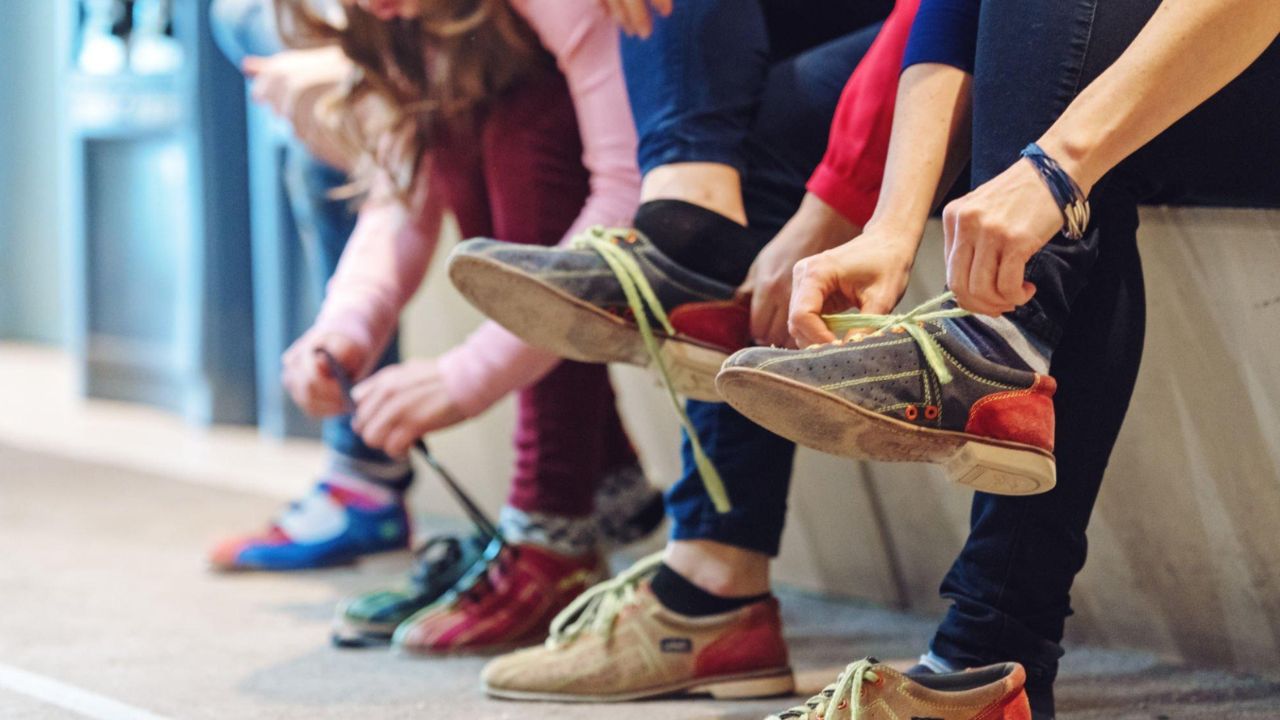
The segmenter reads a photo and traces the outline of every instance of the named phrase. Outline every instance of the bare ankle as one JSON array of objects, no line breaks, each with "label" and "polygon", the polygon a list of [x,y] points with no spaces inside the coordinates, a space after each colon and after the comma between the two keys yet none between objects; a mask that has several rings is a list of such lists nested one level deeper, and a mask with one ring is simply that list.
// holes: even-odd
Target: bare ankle
[{"label": "bare ankle", "polygon": [[722,215],[743,226],[747,224],[746,212],[742,197],[740,177],[736,169],[719,163],[691,162],[665,165],[655,168],[647,173],[642,182],[641,197],[642,203],[657,200],[678,200],[694,204]]},{"label": "bare ankle", "polygon": [[667,547],[664,558],[666,564],[694,585],[712,594],[724,597],[743,597],[761,595],[770,592],[770,557],[761,553],[707,540],[671,541]]}]

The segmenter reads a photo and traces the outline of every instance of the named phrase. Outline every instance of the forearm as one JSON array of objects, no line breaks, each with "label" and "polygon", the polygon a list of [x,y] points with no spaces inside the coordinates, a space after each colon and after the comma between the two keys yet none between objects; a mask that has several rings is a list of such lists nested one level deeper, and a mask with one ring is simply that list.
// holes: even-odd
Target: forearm
[{"label": "forearm", "polygon": [[1047,153],[1059,161],[1087,194],[1104,174],[1230,82],[1274,42],[1280,30],[1280,3],[1275,0],[1165,0],[1122,56],[1082,92],[1038,142]]},{"label": "forearm", "polygon": [[944,179],[951,181],[968,160],[971,116],[970,96],[971,78],[968,73],[947,65],[929,63],[913,65],[904,71],[900,80],[883,184],[877,206],[866,226],[888,228],[905,239],[918,243],[929,214],[941,194],[945,192]]}]

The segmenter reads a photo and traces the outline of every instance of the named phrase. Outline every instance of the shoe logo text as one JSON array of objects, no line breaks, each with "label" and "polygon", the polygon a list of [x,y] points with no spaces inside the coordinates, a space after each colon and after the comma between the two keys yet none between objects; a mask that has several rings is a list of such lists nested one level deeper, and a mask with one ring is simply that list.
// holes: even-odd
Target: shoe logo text
[{"label": "shoe logo text", "polygon": [[663,653],[688,653],[692,651],[692,641],[687,638],[663,638],[660,643],[660,648]]}]

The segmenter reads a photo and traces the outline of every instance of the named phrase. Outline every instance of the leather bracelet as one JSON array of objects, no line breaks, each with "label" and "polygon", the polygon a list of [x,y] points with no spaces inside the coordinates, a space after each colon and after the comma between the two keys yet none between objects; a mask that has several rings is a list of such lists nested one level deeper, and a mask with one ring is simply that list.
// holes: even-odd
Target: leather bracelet
[{"label": "leather bracelet", "polygon": [[1038,172],[1056,201],[1062,214],[1063,222],[1062,234],[1067,238],[1073,240],[1081,240],[1089,223],[1090,215],[1090,208],[1088,200],[1078,185],[1063,168],[1036,143],[1032,142],[1021,151],[1021,156],[1029,160]]}]

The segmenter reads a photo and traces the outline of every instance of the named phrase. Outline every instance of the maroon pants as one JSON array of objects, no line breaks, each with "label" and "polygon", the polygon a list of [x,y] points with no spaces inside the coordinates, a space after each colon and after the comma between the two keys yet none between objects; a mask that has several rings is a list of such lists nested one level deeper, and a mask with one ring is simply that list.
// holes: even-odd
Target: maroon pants
[{"label": "maroon pants", "polygon": [[[431,154],[431,192],[438,192],[454,213],[464,237],[484,236],[515,243],[553,245],[560,241],[580,213],[589,192],[589,175],[581,161],[583,152],[574,109],[566,83],[560,73],[549,71],[537,74],[491,104],[468,132],[455,131]],[[524,511],[578,516],[590,514],[599,480],[606,471],[637,461],[621,423],[606,366],[563,361],[547,377],[519,393],[517,426],[514,439],[517,458],[509,504]]]}]

